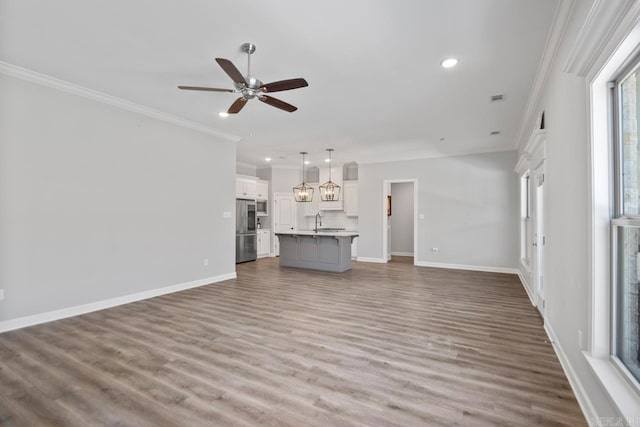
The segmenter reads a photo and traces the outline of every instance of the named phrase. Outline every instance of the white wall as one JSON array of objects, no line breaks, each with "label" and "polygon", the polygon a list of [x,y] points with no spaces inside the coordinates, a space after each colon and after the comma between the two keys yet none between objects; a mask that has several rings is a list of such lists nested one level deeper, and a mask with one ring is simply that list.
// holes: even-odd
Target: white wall
[{"label": "white wall", "polygon": [[[418,211],[426,216],[423,220],[418,220],[418,262],[515,269],[518,264],[518,234],[519,184],[514,178],[513,168],[516,162],[516,152],[511,151],[441,158],[359,165],[359,236],[358,257],[382,260],[383,181],[397,179],[418,179]],[[430,250],[434,247],[441,249],[437,254]]]},{"label": "white wall", "polygon": [[[575,2],[571,16],[539,101],[533,110],[537,112],[544,110],[547,135],[547,144],[545,184],[545,210],[546,260],[544,273],[547,325],[555,334],[557,348],[561,348],[579,385],[579,392],[585,394],[600,416],[618,416],[615,409],[582,353],[587,348],[580,348],[578,337],[579,331],[588,336],[590,311],[588,274],[590,267],[588,252],[589,206],[587,186],[589,162],[589,102],[587,84],[584,78],[565,73],[563,69],[579,32],[588,15],[592,1]],[[534,119],[527,123],[527,129],[534,129]],[[515,173],[512,178],[515,184],[519,179]]]},{"label": "white wall", "polygon": [[[234,219],[223,219],[223,211],[234,212],[235,144],[212,136],[34,83],[0,74],[0,256],[0,288],[5,289],[5,300],[0,302],[0,322],[217,276],[234,273]],[[203,266],[203,258],[209,258],[209,266]]]},{"label": "white wall", "polygon": [[414,238],[414,204],[413,183],[391,183],[392,207],[392,214],[390,219],[391,237],[391,252],[401,254],[413,254]]}]

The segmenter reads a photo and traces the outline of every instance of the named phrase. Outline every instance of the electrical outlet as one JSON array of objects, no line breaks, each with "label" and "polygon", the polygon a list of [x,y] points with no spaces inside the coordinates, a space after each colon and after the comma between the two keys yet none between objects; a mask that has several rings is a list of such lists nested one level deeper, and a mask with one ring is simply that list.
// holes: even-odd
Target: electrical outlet
[{"label": "electrical outlet", "polygon": [[233,217],[232,212],[226,211],[224,211],[223,214],[223,218],[231,218]]},{"label": "electrical outlet", "polygon": [[579,348],[582,350],[584,350],[583,335],[582,330],[578,330],[578,340]]},{"label": "electrical outlet", "polygon": [[4,289],[0,289],[0,301],[4,299]]},{"label": "electrical outlet", "polygon": [[433,247],[432,250],[433,253],[439,253],[439,248],[435,247]]},{"label": "electrical outlet", "polygon": [[419,219],[422,220],[426,219],[425,218],[425,214],[421,213],[419,215]]},{"label": "electrical outlet", "polygon": [[208,266],[209,262],[208,258],[204,258],[203,261],[203,266]]}]

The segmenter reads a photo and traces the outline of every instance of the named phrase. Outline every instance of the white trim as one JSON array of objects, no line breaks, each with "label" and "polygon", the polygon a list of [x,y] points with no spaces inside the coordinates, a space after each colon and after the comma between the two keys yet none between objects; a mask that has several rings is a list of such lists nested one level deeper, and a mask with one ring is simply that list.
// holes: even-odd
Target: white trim
[{"label": "white trim", "polygon": [[536,306],[535,301],[532,294],[530,290],[528,281],[526,280],[526,276],[520,271],[519,270],[517,274],[524,288],[526,293],[529,298],[531,303],[534,307]]},{"label": "white trim", "polygon": [[634,0],[615,1],[605,0],[595,0],[571,50],[564,68],[564,72],[577,75],[581,77],[586,77],[590,81],[596,76],[609,59],[611,53],[617,49],[619,43],[634,25],[640,14],[640,3]]},{"label": "white trim", "polygon": [[394,256],[404,256],[413,257],[414,255],[414,253],[404,252],[395,251],[391,251],[391,255]]},{"label": "white trim", "polygon": [[240,141],[241,137],[223,132],[186,119],[181,118],[156,110],[119,98],[74,84],[1,61],[0,62],[0,73],[34,83],[83,97],[115,107],[140,114],[172,124],[191,129],[220,138],[231,141],[236,142]]},{"label": "white trim", "polygon": [[108,299],[81,305],[66,308],[8,320],[0,322],[0,333],[70,317],[84,314],[113,307],[185,290],[236,278],[236,272],[225,274],[174,285]]},{"label": "white trim", "polygon": [[392,255],[388,249],[389,244],[388,239],[388,218],[386,212],[387,200],[386,196],[391,194],[391,184],[398,183],[413,183],[413,195],[414,209],[413,216],[414,228],[413,232],[414,242],[413,241],[414,249],[414,265],[417,265],[418,253],[418,229],[419,225],[418,218],[418,178],[409,178],[407,179],[393,179],[383,180],[382,213],[383,217],[382,224],[382,231],[383,235],[382,244],[382,259],[390,260]]},{"label": "white trim", "polygon": [[518,268],[504,267],[483,266],[473,265],[454,264],[446,263],[440,263],[420,261],[416,261],[415,264],[416,266],[436,268],[454,269],[461,270],[477,271],[488,272],[500,273],[513,274],[518,274],[519,272]]},{"label": "white trim", "polygon": [[599,381],[611,396],[614,404],[623,417],[626,418],[627,424],[632,426],[636,425],[640,419],[640,396],[637,391],[623,375],[611,359],[603,359],[590,356],[587,352],[583,352],[583,354]]},{"label": "white trim", "polygon": [[524,154],[520,156],[518,161],[514,169],[514,170],[518,175],[522,177],[522,176],[525,172],[529,170],[530,166],[531,156],[526,154]]},{"label": "white trim", "polygon": [[378,263],[387,263],[387,261],[381,258],[361,257],[358,256],[356,260],[359,262]]},{"label": "white trim", "polygon": [[416,155],[405,157],[395,158],[388,160],[363,160],[355,157],[353,161],[359,165],[368,164],[380,164],[429,159],[444,158],[464,156],[478,154],[482,154],[517,151],[515,147],[509,146],[495,146],[481,149],[474,149],[464,150],[454,153],[438,153],[422,155]]},{"label": "white trim", "polygon": [[523,149],[526,153],[535,157],[537,162],[538,155],[534,156],[538,150],[542,149],[541,156],[543,159],[546,157],[545,146],[547,130],[534,130],[531,135],[528,141],[525,145]]},{"label": "white trim", "polygon": [[549,322],[544,322],[544,329],[552,345],[576,398],[583,413],[587,421],[590,426],[602,425],[598,423],[598,414],[594,406],[582,384],[579,378],[576,374],[569,360],[555,334]]},{"label": "white trim", "polygon": [[526,104],[525,111],[522,117],[516,140],[516,147],[521,147],[525,142],[524,138],[528,133],[528,129],[529,123],[533,120],[535,112],[548,78],[553,63],[564,34],[575,0],[560,0],[555,11],[553,20],[545,45],[540,63]]}]

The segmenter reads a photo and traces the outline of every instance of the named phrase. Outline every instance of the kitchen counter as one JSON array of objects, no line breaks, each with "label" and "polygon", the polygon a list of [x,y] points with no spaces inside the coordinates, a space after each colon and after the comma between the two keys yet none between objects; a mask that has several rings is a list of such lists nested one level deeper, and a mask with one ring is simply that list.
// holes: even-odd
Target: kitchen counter
[{"label": "kitchen counter", "polygon": [[280,254],[279,258],[280,266],[310,269],[337,272],[343,272],[351,269],[351,242],[358,236],[358,232],[348,231],[321,231],[315,232],[311,230],[292,230],[284,232],[275,232],[279,240]]},{"label": "kitchen counter", "polygon": [[292,231],[281,232],[277,232],[276,235],[289,235],[312,236],[337,237],[357,237],[359,232],[348,231],[344,230],[338,231],[324,231],[320,230],[316,232],[312,230],[290,230]]}]

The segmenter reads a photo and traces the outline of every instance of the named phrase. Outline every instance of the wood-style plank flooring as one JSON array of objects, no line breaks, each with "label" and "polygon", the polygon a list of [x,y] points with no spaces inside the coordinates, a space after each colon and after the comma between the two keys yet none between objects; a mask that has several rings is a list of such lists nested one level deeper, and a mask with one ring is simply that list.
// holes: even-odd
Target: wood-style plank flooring
[{"label": "wood-style plank flooring", "polygon": [[0,335],[0,425],[5,426],[304,426],[319,426],[544,425],[585,426],[585,421],[542,326],[541,319],[530,303],[517,277],[513,275],[414,267],[405,261],[382,264],[354,263],[353,270],[341,274],[279,268],[277,259],[265,259],[236,266],[239,278]]}]

